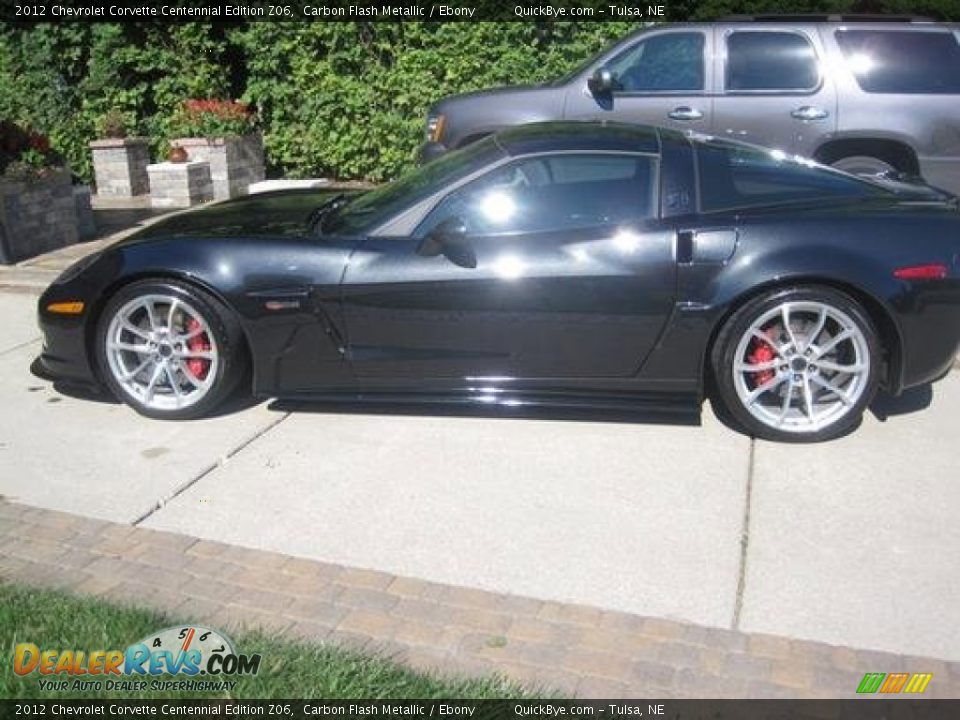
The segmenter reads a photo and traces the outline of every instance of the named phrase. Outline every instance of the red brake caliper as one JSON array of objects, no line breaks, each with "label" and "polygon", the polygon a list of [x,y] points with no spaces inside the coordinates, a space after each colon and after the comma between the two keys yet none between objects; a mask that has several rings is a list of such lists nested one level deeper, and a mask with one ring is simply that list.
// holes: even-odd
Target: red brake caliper
[{"label": "red brake caliper", "polygon": [[[774,359],[777,355],[770,343],[763,341],[758,338],[754,338],[751,344],[749,353],[746,358],[750,364],[759,364],[766,363]],[[775,375],[774,369],[767,369],[753,373],[754,387],[758,387],[772,380]],[[774,330],[770,329],[766,333],[769,338],[773,334]]]},{"label": "red brake caliper", "polygon": [[[209,359],[199,358],[189,358],[186,362],[187,368],[194,377],[200,380],[204,379],[209,369],[210,363]],[[200,333],[187,341],[187,348],[193,352],[204,352],[210,350],[210,345],[205,333]],[[200,330],[201,326],[199,322],[196,318],[189,318],[186,329],[188,335]]]}]

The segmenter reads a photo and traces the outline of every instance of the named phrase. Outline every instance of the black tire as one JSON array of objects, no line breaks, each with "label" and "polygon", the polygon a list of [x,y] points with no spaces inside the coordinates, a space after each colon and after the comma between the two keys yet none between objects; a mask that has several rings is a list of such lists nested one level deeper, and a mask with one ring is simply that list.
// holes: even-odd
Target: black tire
[{"label": "black tire", "polygon": [[[116,397],[144,416],[167,420],[181,420],[198,418],[209,414],[233,393],[248,364],[243,341],[242,330],[233,312],[211,294],[187,283],[170,279],[146,279],[124,286],[108,301],[99,318],[94,348],[97,365],[103,382]],[[182,408],[158,409],[146,405],[124,388],[115,376],[107,356],[107,336],[110,323],[119,310],[136,298],[149,295],[168,296],[187,303],[203,317],[212,332],[218,354],[218,360],[215,373],[205,394],[193,404]]]},{"label": "black tire", "polygon": [[[710,358],[715,399],[722,405],[721,415],[730,420],[751,436],[773,441],[788,442],[820,442],[836,438],[849,432],[859,424],[864,411],[876,394],[879,380],[882,351],[876,330],[869,316],[858,302],[845,293],[832,288],[812,285],[781,288],[766,292],[747,302],[729,317],[718,334],[711,350]],[[828,306],[851,320],[862,335],[863,352],[869,359],[869,370],[858,375],[857,386],[859,394],[855,402],[832,403],[839,409],[845,407],[842,415],[818,428],[783,430],[757,418],[745,404],[749,398],[741,399],[734,367],[745,336],[757,321],[786,303],[812,303]],[[787,399],[786,393],[803,392],[788,379],[775,392],[794,413],[794,401]],[[774,362],[783,364],[782,369],[791,367],[778,351]],[[802,377],[803,370],[799,376],[790,370],[783,373],[789,378]],[[796,405],[803,406],[803,394],[796,398]],[[822,398],[832,396],[817,386]],[[812,374],[818,370],[810,360]],[[796,408],[796,414],[805,408]]]}]

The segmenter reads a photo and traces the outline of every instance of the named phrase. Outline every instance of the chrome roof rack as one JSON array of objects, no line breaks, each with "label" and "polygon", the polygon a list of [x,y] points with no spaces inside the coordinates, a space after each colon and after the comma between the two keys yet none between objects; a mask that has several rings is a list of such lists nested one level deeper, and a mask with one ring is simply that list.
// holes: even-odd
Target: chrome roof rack
[{"label": "chrome roof rack", "polygon": [[870,22],[929,23],[938,22],[933,17],[915,15],[881,14],[845,14],[787,13],[781,14],[770,13],[766,14],[737,14],[720,17],[717,22],[842,22],[846,23],[859,22]]}]

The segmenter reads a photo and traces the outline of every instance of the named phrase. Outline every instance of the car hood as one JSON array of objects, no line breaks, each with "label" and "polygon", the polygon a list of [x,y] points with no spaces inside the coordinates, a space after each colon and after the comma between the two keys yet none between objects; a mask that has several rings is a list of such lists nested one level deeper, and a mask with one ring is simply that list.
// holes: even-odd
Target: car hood
[{"label": "car hood", "polygon": [[497,87],[452,95],[443,99],[436,103],[435,109],[442,112],[450,106],[465,102],[482,102],[492,97],[496,97],[540,92],[550,87],[546,84],[528,84]]},{"label": "car hood", "polygon": [[244,237],[293,236],[304,235],[310,232],[310,216],[313,211],[343,190],[325,189],[299,189],[278,191],[241,197],[170,216],[154,223],[125,239],[121,244],[129,244],[162,238],[185,237]]}]

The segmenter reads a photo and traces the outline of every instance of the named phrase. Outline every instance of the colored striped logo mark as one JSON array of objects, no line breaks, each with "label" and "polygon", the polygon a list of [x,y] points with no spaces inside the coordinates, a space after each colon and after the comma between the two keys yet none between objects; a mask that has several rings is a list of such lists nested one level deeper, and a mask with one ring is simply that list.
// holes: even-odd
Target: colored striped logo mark
[{"label": "colored striped logo mark", "polygon": [[932,673],[866,673],[855,692],[862,694],[885,693],[923,693],[933,676]]}]

